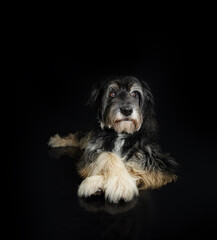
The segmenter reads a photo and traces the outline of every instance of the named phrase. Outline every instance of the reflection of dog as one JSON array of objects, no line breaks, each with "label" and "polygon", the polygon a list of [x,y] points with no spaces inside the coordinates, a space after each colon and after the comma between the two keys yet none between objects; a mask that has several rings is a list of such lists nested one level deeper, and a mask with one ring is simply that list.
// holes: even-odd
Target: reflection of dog
[{"label": "reflection of dog", "polygon": [[78,164],[78,172],[84,179],[80,185],[78,191],[79,197],[88,197],[100,191],[105,192],[105,198],[111,202],[116,203],[122,199],[126,201],[132,200],[134,196],[138,195],[138,189],[158,188],[176,179],[175,171],[177,164],[173,159],[166,154],[161,152],[160,148],[156,143],[157,128],[153,106],[153,97],[147,84],[134,77],[121,77],[102,82],[92,90],[91,97],[88,103],[97,110],[97,122],[90,132],[78,132],[61,138],[58,134],[50,138],[49,143],[50,147],[57,147],[74,146],[79,147],[83,150],[83,154]]},{"label": "reflection of dog", "polygon": [[132,199],[134,200],[127,202],[121,202],[118,204],[111,204],[106,201],[104,201],[104,199],[103,195],[99,196],[92,196],[89,198],[80,198],[79,200],[80,206],[84,208],[86,210],[92,212],[97,212],[101,211],[106,212],[113,215],[115,214],[127,212],[135,207],[138,201],[138,198],[136,197]]}]

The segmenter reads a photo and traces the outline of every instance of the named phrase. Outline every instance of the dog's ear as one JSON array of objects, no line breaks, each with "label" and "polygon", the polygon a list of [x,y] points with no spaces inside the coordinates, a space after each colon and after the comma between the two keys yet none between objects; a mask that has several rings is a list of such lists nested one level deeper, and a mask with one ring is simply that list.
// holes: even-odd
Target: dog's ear
[{"label": "dog's ear", "polygon": [[92,108],[96,109],[94,108],[96,108],[98,97],[99,99],[100,89],[96,87],[98,86],[96,85],[95,84],[93,88],[92,86],[92,88],[89,99],[88,98],[87,105],[88,105]]},{"label": "dog's ear", "polygon": [[102,102],[103,89],[104,89],[105,82],[103,81],[97,83],[92,87],[89,99],[87,102],[87,106],[88,105],[92,108],[98,113],[96,114],[99,114]]},{"label": "dog's ear", "polygon": [[156,140],[158,137],[158,133],[157,135],[158,129],[158,125],[156,119],[154,107],[154,98],[151,92],[149,85],[145,81],[141,81],[141,83],[144,95],[143,104],[144,118],[143,120],[144,130],[146,133],[146,137],[147,135],[149,139]]},{"label": "dog's ear", "polygon": [[146,99],[144,99],[148,104],[149,105],[153,106],[154,104],[154,98],[152,94],[149,86],[147,82],[143,81],[140,81],[142,86],[144,97]]}]

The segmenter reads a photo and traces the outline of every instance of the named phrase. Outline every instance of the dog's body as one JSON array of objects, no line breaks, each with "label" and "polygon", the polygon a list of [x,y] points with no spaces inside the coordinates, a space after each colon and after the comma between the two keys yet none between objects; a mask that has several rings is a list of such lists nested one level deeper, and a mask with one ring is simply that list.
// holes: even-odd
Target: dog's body
[{"label": "dog's body", "polygon": [[78,132],[74,134],[70,134],[66,137],[61,138],[58,134],[50,139],[49,144],[52,147],[59,147],[72,146],[82,148],[83,154],[78,164],[78,172],[84,179],[79,187],[78,194],[81,197],[88,197],[100,191],[105,192],[105,198],[112,202],[116,203],[121,199],[128,201],[132,200],[134,196],[138,195],[138,189],[158,188],[176,179],[175,170],[178,164],[167,154],[162,153],[157,141],[157,125],[155,119],[153,97],[147,84],[134,77],[125,77],[121,78],[116,78],[102,82],[92,90],[89,104],[95,108],[97,112],[97,122],[90,132]]}]

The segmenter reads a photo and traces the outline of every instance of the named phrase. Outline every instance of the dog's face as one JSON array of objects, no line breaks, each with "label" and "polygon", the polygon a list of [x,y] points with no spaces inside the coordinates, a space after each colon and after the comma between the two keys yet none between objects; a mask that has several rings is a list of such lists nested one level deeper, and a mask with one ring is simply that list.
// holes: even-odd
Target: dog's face
[{"label": "dog's face", "polygon": [[126,77],[122,78],[117,78],[107,81],[101,82],[101,84],[92,90],[91,96],[90,103],[96,106],[98,112],[98,116],[102,130],[106,127],[114,130],[118,133],[125,133],[132,134],[140,129],[143,122],[144,117],[146,113],[145,110],[148,102],[152,101],[152,96],[146,83],[140,81],[134,77]]}]

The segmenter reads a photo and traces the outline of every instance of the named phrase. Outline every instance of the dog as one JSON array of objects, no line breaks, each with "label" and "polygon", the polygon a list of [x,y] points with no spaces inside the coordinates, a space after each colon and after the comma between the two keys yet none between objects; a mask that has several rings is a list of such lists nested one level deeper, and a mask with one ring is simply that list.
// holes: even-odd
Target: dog
[{"label": "dog", "polygon": [[100,193],[104,193],[105,199],[112,203],[118,203],[121,199],[126,202],[130,201],[139,194],[139,190],[158,188],[177,179],[176,169],[178,165],[174,159],[167,153],[163,153],[158,143],[158,128],[154,108],[154,99],[147,82],[139,80],[138,78],[131,76],[126,76],[122,77],[116,77],[100,82],[93,87],[88,103],[96,112],[96,120],[93,128],[89,131],[79,131],[62,138],[57,134],[50,138],[48,145],[52,147],[64,147],[68,146],[79,147],[82,151],[82,155],[77,165],[78,172],[83,179],[78,189],[78,197],[85,197]]}]

